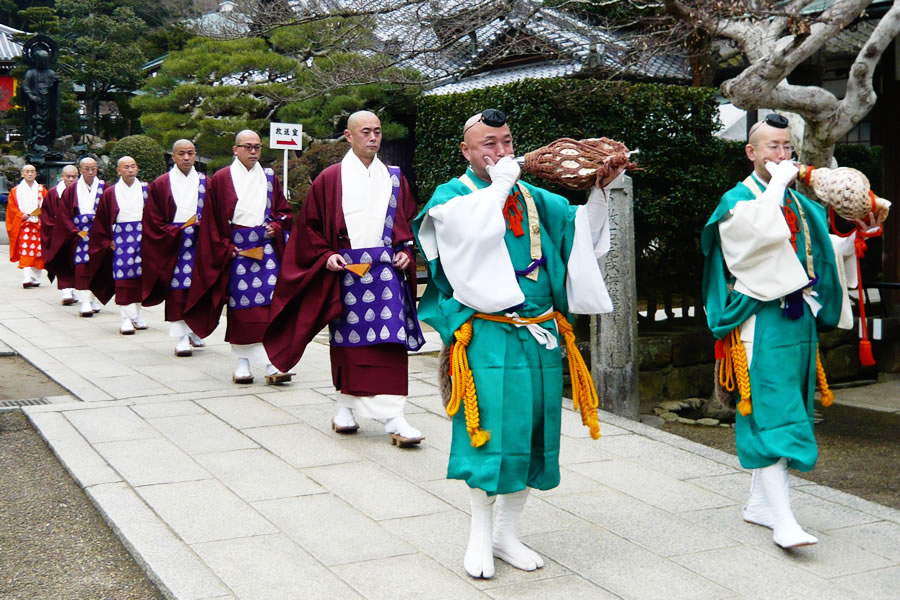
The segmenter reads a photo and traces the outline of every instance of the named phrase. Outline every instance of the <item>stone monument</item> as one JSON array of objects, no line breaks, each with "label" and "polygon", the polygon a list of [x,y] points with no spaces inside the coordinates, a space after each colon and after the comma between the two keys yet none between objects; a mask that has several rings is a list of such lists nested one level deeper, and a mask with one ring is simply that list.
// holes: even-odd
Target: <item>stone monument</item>
[{"label": "stone monument", "polygon": [[637,323],[634,216],[632,179],[625,174],[614,181],[610,188],[609,210],[611,249],[601,261],[600,265],[614,308],[612,313],[591,316],[591,374],[597,388],[600,409],[635,420],[639,418],[639,399],[637,345]]}]

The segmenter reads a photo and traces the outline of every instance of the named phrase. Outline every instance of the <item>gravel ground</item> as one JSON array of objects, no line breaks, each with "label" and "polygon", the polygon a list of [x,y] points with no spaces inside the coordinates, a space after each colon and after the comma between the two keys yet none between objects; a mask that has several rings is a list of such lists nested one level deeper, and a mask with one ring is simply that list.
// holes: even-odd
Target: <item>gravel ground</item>
[{"label": "gravel ground", "polygon": [[[21,412],[0,410],[0,555],[0,600],[159,600],[163,597],[134,561],[100,516],[83,491],[71,478]],[[2,357],[0,364],[0,399],[21,399],[66,393],[26,362],[14,357]]]},{"label": "gravel ground", "polygon": [[[820,408],[826,420],[816,426],[816,437],[819,449],[817,466],[811,472],[791,474],[900,510],[900,482],[897,475],[897,466],[900,462],[900,445],[897,440],[900,429],[900,415],[835,404],[828,408]],[[736,454],[733,429],[727,428],[667,423],[661,429],[723,451]]]}]

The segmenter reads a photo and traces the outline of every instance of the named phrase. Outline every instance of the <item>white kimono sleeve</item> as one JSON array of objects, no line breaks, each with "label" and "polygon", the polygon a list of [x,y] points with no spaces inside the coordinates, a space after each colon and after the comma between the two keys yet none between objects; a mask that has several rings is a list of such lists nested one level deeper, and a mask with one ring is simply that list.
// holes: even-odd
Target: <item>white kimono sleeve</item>
[{"label": "white kimono sleeve", "polygon": [[522,304],[525,298],[519,286],[512,262],[504,241],[506,226],[501,207],[497,202],[495,190],[488,187],[473,193],[455,197],[443,204],[430,208],[426,218],[431,224],[423,223],[422,232],[432,229],[436,248],[432,249],[423,242],[423,248],[429,260],[439,254],[444,272],[454,291],[454,298],[462,304],[481,312],[494,313]]},{"label": "white kimono sleeve", "polygon": [[790,232],[780,206],[780,200],[765,192],[757,199],[738,202],[727,217],[721,220],[718,226],[723,257],[729,270],[736,278],[735,290],[760,301],[768,301],[780,298],[807,285],[809,279],[790,242]]},{"label": "white kimono sleeve", "polygon": [[567,264],[566,291],[570,312],[577,314],[599,314],[608,313],[613,310],[612,302],[602,276],[598,262],[610,249],[610,239],[608,205],[605,192],[595,187],[590,194],[587,204],[577,208],[574,224],[575,228],[572,247]]},{"label": "white kimono sleeve", "polygon": [[858,286],[858,271],[855,250],[855,243],[856,233],[854,232],[849,237],[842,238],[833,234],[829,235],[833,248],[842,294],[842,302],[840,318],[837,327],[841,329],[852,329],[854,322],[851,304],[847,290]]}]

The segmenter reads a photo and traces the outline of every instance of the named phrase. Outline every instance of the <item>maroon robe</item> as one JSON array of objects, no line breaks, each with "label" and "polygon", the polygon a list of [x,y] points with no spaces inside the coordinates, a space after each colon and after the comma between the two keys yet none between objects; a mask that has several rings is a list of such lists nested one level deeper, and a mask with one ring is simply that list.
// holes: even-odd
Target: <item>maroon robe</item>
[{"label": "maroon robe", "polygon": [[[314,180],[296,221],[286,249],[272,303],[272,318],[264,339],[266,350],[273,365],[284,371],[294,366],[301,358],[307,346],[319,331],[344,311],[340,295],[340,279],[344,273],[329,270],[324,266],[329,257],[340,250],[351,247],[342,206],[341,164],[337,163],[327,168]],[[365,396],[380,394],[406,395],[408,391],[408,359],[405,344],[377,344],[355,348],[331,346],[331,358],[333,381],[336,389],[350,395]],[[401,176],[398,203],[392,234],[392,246],[397,246],[413,240],[411,223],[417,212],[416,201],[405,178]],[[411,260],[405,272],[415,298],[416,272],[412,245],[405,249]]]},{"label": "maroon robe", "polygon": [[77,197],[76,183],[66,188],[55,208],[55,220],[49,249],[45,256],[45,269],[48,264],[48,257],[52,268],[58,278],[65,278],[73,284],[67,287],[73,287],[79,290],[88,290],[90,286],[90,274],[88,264],[75,265],[74,258],[79,230],[74,221],[74,217],[80,214]]},{"label": "maroon robe", "polygon": [[113,279],[113,260],[114,252],[112,244],[115,233],[114,229],[119,211],[114,184],[106,187],[100,199],[90,234],[88,271],[90,275],[90,289],[101,303],[106,304],[114,295],[116,305],[125,305],[141,301],[141,277],[130,279]]},{"label": "maroon robe", "polygon": [[44,259],[48,277],[51,282],[56,278],[59,289],[70,288],[74,287],[74,276],[70,274],[64,277],[59,277],[54,268],[56,264],[51,264],[52,256],[48,253],[51,251],[53,226],[55,225],[57,208],[60,201],[56,186],[52,186],[49,191],[43,202],[40,218],[41,222],[41,235],[42,255]]},{"label": "maroon robe", "polygon": [[[231,176],[230,167],[225,167],[207,180],[207,190],[203,212],[203,224],[198,233],[193,273],[184,314],[184,319],[190,328],[202,339],[211,335],[218,325],[222,309],[227,303],[232,260],[235,247],[232,241],[232,231],[241,227],[230,223],[238,200]],[[235,344],[249,344],[262,342],[264,332],[269,321],[270,305],[236,309],[228,308],[225,341]],[[293,221],[292,211],[284,196],[277,175],[274,180],[270,223],[274,228],[273,244],[277,258],[281,261],[285,249],[284,232],[289,230]]]},{"label": "maroon robe", "polygon": [[156,178],[150,185],[148,198],[144,209],[142,231],[142,288],[143,306],[153,306],[165,301],[165,320],[170,322],[183,320],[188,290],[182,289],[172,289],[171,282],[182,241],[182,228],[172,223],[177,210],[172,192],[168,172]]}]

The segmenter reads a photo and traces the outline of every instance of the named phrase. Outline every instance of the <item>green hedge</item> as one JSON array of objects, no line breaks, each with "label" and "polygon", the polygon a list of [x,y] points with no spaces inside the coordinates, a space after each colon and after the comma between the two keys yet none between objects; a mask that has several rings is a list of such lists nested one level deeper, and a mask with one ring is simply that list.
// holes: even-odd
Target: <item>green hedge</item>
[{"label": "green hedge", "polygon": [[[415,166],[421,201],[428,199],[436,186],[464,172],[465,162],[459,150],[464,120],[485,108],[494,107],[506,112],[518,156],[561,137],[584,138],[605,136],[625,143],[631,149],[641,150],[635,157],[643,170],[632,173],[635,189],[636,246],[639,293],[643,298],[663,290],[694,294],[699,288],[702,275],[702,257],[699,247],[699,233],[722,194],[749,173],[749,164],[744,157],[743,143],[726,142],[713,137],[719,126],[715,89],[570,79],[529,80],[460,94],[421,97],[418,101]],[[576,202],[582,202],[585,195],[554,189]],[[526,178],[547,188],[546,184]]]},{"label": "green hedge", "polygon": [[148,183],[167,171],[164,150],[154,139],[144,135],[134,135],[122,138],[115,145],[110,155],[110,173],[104,174],[106,179],[114,182],[118,180],[116,169],[117,161],[124,156],[131,156],[137,164],[139,169],[138,178],[142,181]]}]

